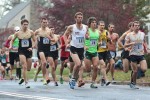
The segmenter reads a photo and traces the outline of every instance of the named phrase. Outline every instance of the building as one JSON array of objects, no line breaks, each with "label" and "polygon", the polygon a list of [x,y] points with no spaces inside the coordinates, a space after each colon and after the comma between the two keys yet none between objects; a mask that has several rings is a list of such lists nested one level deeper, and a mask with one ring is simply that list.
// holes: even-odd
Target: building
[{"label": "building", "polygon": [[[18,4],[5,15],[0,21],[0,47],[2,47],[4,42],[6,41],[9,35],[13,33],[13,31],[11,30],[13,30],[15,26],[20,26],[20,22],[22,19],[26,19],[29,20],[29,27],[33,30],[37,29],[40,25],[39,20],[39,14],[36,8],[35,1],[37,0],[28,0],[27,2],[23,2],[19,4]],[[34,52],[33,56],[37,55]]]}]

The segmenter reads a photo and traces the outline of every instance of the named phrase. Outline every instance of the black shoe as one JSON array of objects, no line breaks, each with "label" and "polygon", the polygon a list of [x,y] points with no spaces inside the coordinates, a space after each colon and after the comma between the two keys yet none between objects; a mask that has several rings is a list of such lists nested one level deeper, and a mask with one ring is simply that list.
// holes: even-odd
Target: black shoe
[{"label": "black shoe", "polygon": [[109,82],[106,82],[106,86],[107,86],[112,82],[107,81]]},{"label": "black shoe", "polygon": [[17,84],[21,85],[24,81],[24,79],[20,79],[19,83]]},{"label": "black shoe", "polygon": [[55,86],[58,86],[58,84],[59,83],[55,82]]},{"label": "black shoe", "polygon": [[104,86],[106,82],[105,83],[105,79],[101,79],[101,86]]},{"label": "black shoe", "polygon": [[47,84],[51,83],[50,82],[50,79],[46,80]]}]

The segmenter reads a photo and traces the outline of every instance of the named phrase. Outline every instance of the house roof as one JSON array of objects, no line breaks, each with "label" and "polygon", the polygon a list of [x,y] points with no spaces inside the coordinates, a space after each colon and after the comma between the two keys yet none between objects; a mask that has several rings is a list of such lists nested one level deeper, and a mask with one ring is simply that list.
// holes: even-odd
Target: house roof
[{"label": "house roof", "polygon": [[12,18],[13,18],[27,6],[30,4],[31,0],[26,1],[28,2],[23,2],[17,5],[12,9],[4,16],[0,19],[0,28],[7,28],[7,26],[9,22],[9,20],[10,22]]}]

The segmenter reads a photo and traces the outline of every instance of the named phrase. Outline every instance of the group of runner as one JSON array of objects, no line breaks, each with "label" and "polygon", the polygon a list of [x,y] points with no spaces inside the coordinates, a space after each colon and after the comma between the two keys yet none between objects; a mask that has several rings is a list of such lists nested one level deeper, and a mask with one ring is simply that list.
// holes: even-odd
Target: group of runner
[{"label": "group of runner", "polygon": [[[142,71],[146,71],[147,67],[146,59],[145,61],[144,57],[144,53],[147,52],[147,46],[145,38],[145,34],[139,30],[140,23],[138,21],[130,22],[129,25],[129,30],[123,34],[120,38],[118,34],[114,32],[115,26],[112,22],[108,26],[108,30],[105,29],[105,21],[100,21],[98,22],[96,18],[92,17],[88,18],[87,25],[82,23],[83,17],[83,13],[77,12],[74,17],[76,23],[68,26],[66,30],[62,36],[55,34],[55,27],[48,27],[48,21],[45,17],[41,19],[41,27],[34,32],[28,28],[28,24],[29,24],[28,20],[24,19],[21,22],[21,29],[17,31],[7,39],[10,41],[9,51],[10,50],[9,57],[10,55],[10,74],[14,66],[14,60],[21,63],[20,64],[22,67],[22,79],[20,75],[17,77],[21,78],[19,84],[25,83],[26,88],[30,88],[27,76],[27,71],[30,71],[32,62],[31,58],[32,56],[32,48],[36,48],[38,52],[37,53],[39,61],[39,65],[33,81],[37,81],[37,77],[40,71],[42,71],[44,81],[44,85],[47,85],[50,81],[49,72],[48,68],[51,68],[51,72],[53,80],[56,86],[58,86],[56,75],[56,70],[58,61],[59,53],[60,49],[60,58],[61,62],[60,73],[60,83],[63,84],[63,71],[65,67],[69,66],[70,71],[69,74],[70,79],[69,81],[69,85],[71,89],[75,89],[76,82],[78,82],[78,87],[82,87],[85,83],[83,79],[83,72],[92,72],[92,78],[90,88],[98,88],[96,82],[98,70],[100,70],[101,76],[101,86],[108,86],[111,82],[107,79],[107,74],[110,70],[111,74],[111,79],[112,83],[115,80],[114,75],[114,71],[116,52],[117,45],[121,46],[124,49],[121,55],[123,63],[123,68],[124,72],[128,72],[130,65],[132,69],[130,87],[134,89],[139,89],[136,86],[136,79],[138,66],[141,67]],[[18,71],[21,72],[21,70],[18,62]],[[2,74],[3,72],[2,66],[1,70]],[[2,65],[2,58],[1,60],[1,67]]]}]

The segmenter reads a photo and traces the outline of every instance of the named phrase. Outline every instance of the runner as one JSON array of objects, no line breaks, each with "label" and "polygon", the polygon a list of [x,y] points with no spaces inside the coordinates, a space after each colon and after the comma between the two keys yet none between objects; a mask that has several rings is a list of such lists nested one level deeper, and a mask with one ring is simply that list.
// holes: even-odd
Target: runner
[{"label": "runner", "polygon": [[99,30],[95,28],[97,28],[96,19],[95,17],[90,17],[88,20],[88,28],[89,26],[88,31],[87,35],[88,33],[88,37],[89,38],[85,39],[85,51],[86,49],[85,54],[84,62],[85,64],[86,69],[89,73],[91,70],[91,65],[93,65],[92,80],[92,84],[89,86],[92,88],[98,88],[95,84],[95,83],[97,76],[97,72],[99,61],[98,55],[97,52],[97,48],[99,40]]},{"label": "runner", "polygon": [[[134,21],[133,24],[133,32],[132,32],[126,36],[125,47],[131,46],[131,49],[129,54],[130,56],[131,65],[133,73],[132,76],[133,82],[130,83],[130,88],[135,89],[140,89],[137,87],[136,86],[137,73],[138,69],[138,64],[139,62],[142,71],[145,72],[147,69],[147,63],[144,57],[144,49],[143,44],[147,44],[146,42],[145,33],[144,33],[140,31],[139,30],[140,25],[139,21]],[[147,45],[145,45],[146,47],[146,53],[147,51]]]},{"label": "runner", "polygon": [[107,42],[108,52],[110,52],[112,58],[110,59],[107,66],[106,73],[110,72],[108,71],[110,70],[111,71],[112,81],[113,83],[114,81],[114,71],[115,61],[116,53],[117,43],[119,36],[117,33],[114,33],[114,27],[115,29],[114,23],[113,25],[112,23],[108,25],[108,36],[110,40]]},{"label": "runner", "polygon": [[[69,42],[64,40],[64,35],[62,35],[60,39],[60,51],[61,49],[60,54],[61,65],[60,72],[60,83],[63,84],[63,80],[64,82],[62,75],[63,75],[63,71],[66,66],[67,68],[67,63],[69,59],[70,54],[69,50],[70,52],[70,50],[66,48],[66,47],[68,43],[66,42]],[[68,40],[69,36],[68,34],[67,38]]]},{"label": "runner", "polygon": [[[19,57],[18,50],[19,42],[18,38],[16,38],[13,43],[13,46],[9,53],[9,59],[11,67],[11,71],[10,72],[11,78],[9,79],[13,79],[12,74],[12,72],[14,68],[14,63],[16,60],[16,79],[21,79],[21,70],[19,62]],[[13,39],[14,35],[15,34],[11,35],[8,37],[8,41],[11,41]],[[18,32],[20,29],[21,28],[17,26],[14,28],[15,32]]]},{"label": "runner", "polygon": [[101,82],[101,86],[105,86],[104,85],[108,86],[110,83],[107,78],[106,71],[106,63],[105,65],[106,60],[106,58],[109,62],[112,58],[109,51],[108,50],[107,44],[108,40],[108,33],[106,29],[105,31],[105,22],[103,21],[99,21],[98,30],[99,28],[100,34],[100,38],[99,39],[100,43],[98,47],[98,54],[100,62],[101,71],[102,75]]},{"label": "runner", "polygon": [[120,47],[123,47],[123,50],[121,54],[123,66],[123,70],[126,74],[127,73],[129,69],[130,64],[129,60],[130,62],[129,54],[130,48],[125,48],[124,44],[121,42],[124,41],[125,43],[125,38],[127,35],[128,34],[132,32],[133,30],[133,22],[131,22],[128,24],[129,30],[122,34],[122,35],[118,40],[118,45],[120,45]]},{"label": "runner", "polygon": [[73,73],[72,77],[69,82],[70,88],[73,89],[74,89],[74,87],[76,83],[75,78],[77,81],[78,77],[78,73],[79,75],[79,81],[78,85],[79,87],[85,84],[82,79],[82,72],[81,70],[81,73],[79,73],[80,67],[81,69],[82,70],[81,65],[82,67],[82,61],[84,57],[83,55],[84,51],[84,43],[85,35],[87,31],[87,26],[83,24],[82,25],[83,15],[81,12],[77,12],[75,15],[75,18],[76,24],[75,24],[68,26],[68,27],[64,35],[66,36],[65,41],[66,41],[67,36],[70,35],[71,35],[72,38],[70,43],[71,47],[70,45],[71,56],[75,64],[73,71]]},{"label": "runner", "polygon": [[29,24],[28,20],[24,19],[21,22],[21,28],[22,26],[21,30],[15,33],[13,38],[10,44],[10,49],[12,49],[13,45],[14,42],[17,37],[19,40],[19,45],[18,50],[21,66],[22,64],[23,70],[23,77],[20,81],[19,84],[22,84],[25,80],[25,86],[26,88],[30,88],[30,86],[27,79],[27,71],[30,71],[32,62],[31,56],[32,58],[32,45],[34,48],[34,43],[35,39],[34,36],[34,32],[28,28],[28,24]]},{"label": "runner", "polygon": [[41,67],[43,75],[44,81],[43,81],[45,86],[47,84],[51,81],[50,80],[48,77],[48,74],[46,73],[47,71],[46,72],[47,68],[46,70],[47,60],[49,59],[47,59],[49,55],[50,47],[50,42],[52,38],[51,37],[51,31],[48,27],[48,20],[46,18],[42,18],[41,21],[41,28],[40,28],[35,31],[35,35],[38,39],[38,54],[41,61]]},{"label": "runner", "polygon": [[55,40],[55,42],[51,42],[50,45],[49,57],[49,61],[51,62],[49,62],[51,69],[52,76],[55,83],[55,86],[59,86],[58,85],[56,78],[56,70],[58,62],[58,52],[59,46],[58,45],[58,41],[60,37],[60,36],[55,34],[55,28],[51,28],[51,34],[52,36]]},{"label": "runner", "polygon": [[5,69],[7,65],[6,58],[6,54],[4,48],[1,49],[0,59],[1,63],[0,61],[0,68],[2,76],[0,77],[3,79],[5,79]]}]

